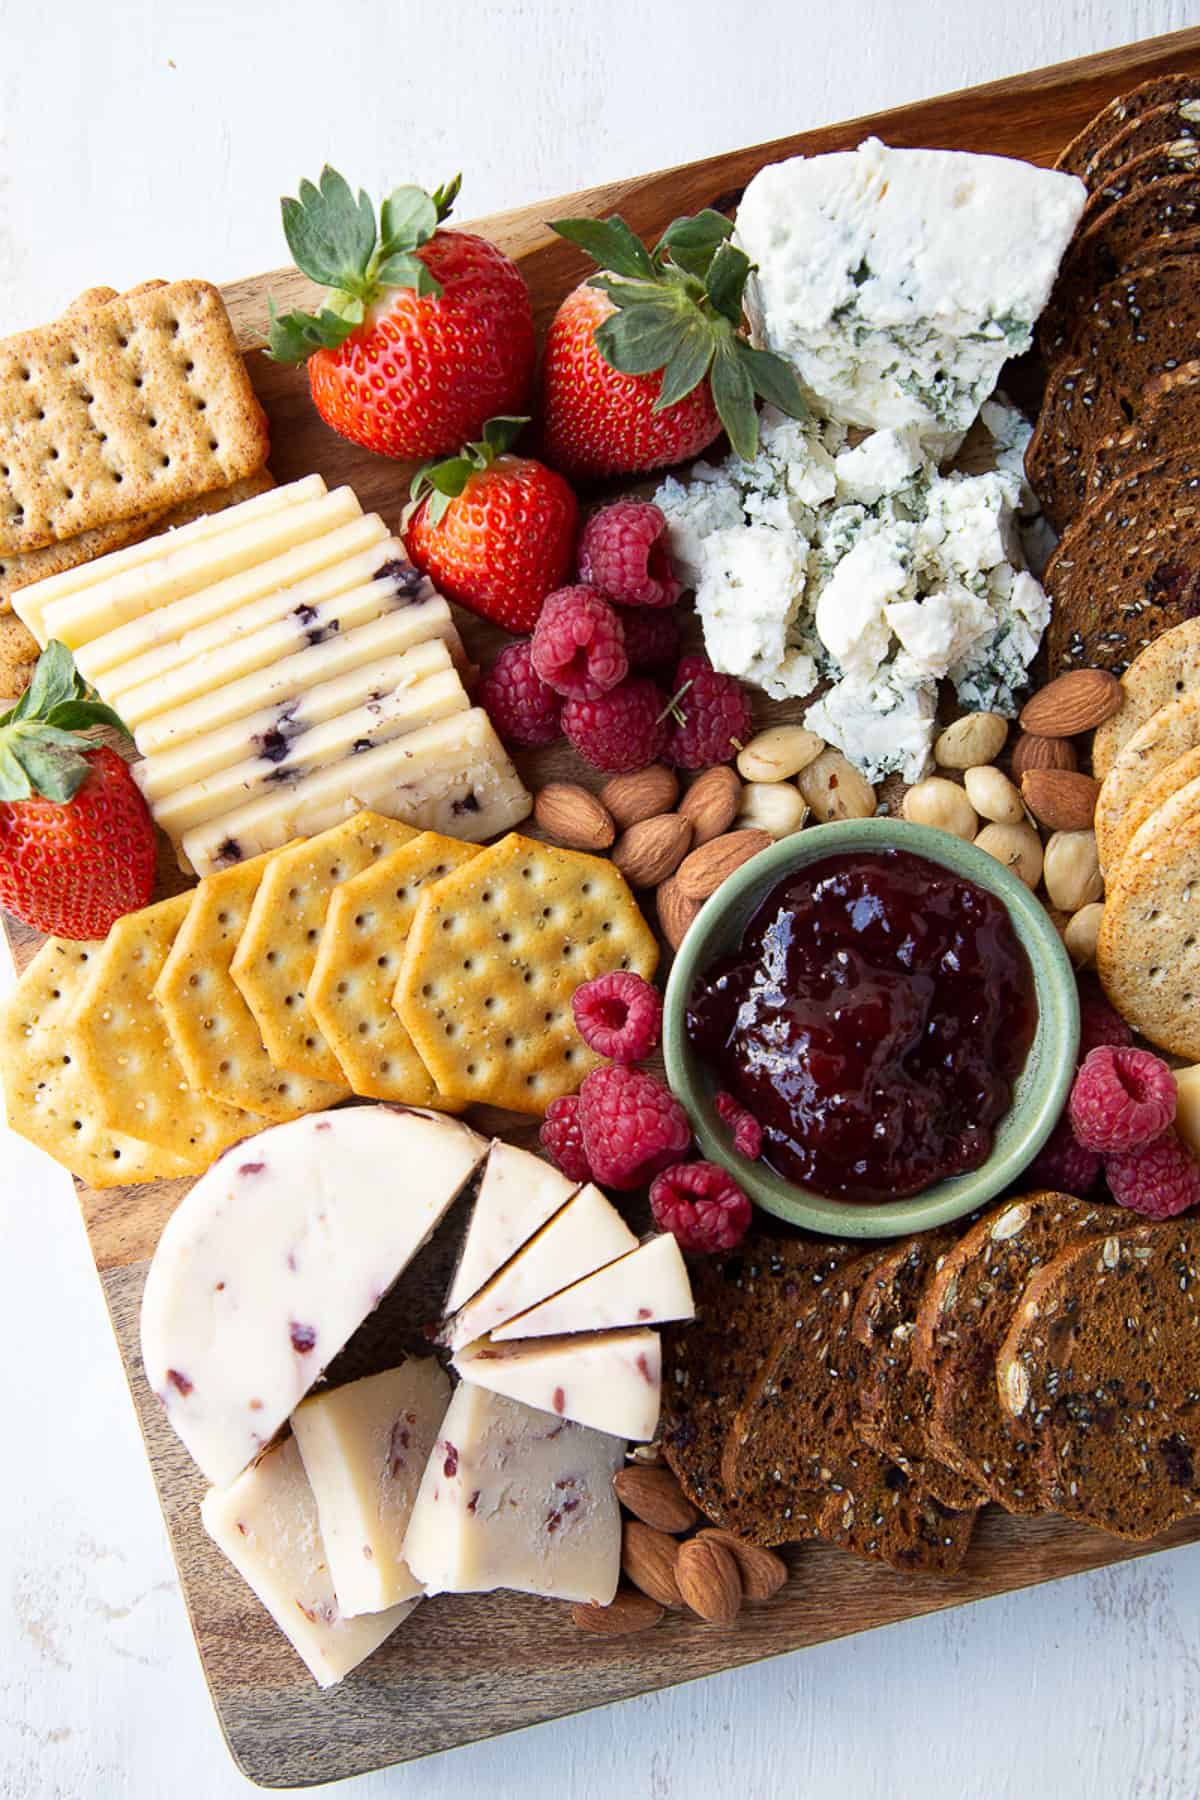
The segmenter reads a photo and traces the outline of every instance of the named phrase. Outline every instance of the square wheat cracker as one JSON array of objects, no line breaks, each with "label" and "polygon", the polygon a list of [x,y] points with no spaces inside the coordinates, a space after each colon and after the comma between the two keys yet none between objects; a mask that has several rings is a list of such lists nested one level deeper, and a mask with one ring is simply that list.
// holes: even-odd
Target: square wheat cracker
[{"label": "square wheat cracker", "polygon": [[82,1181],[99,1189],[194,1173],[194,1164],[136,1137],[106,1128],[97,1117],[89,1084],[70,1049],[70,1020],[100,948],[99,944],[50,938],[43,944],[0,1009],[0,1069],[3,1073],[6,1118],[10,1128],[47,1152]]},{"label": "square wheat cracker", "polygon": [[406,940],[424,886],[439,879],[480,853],[478,847],[427,831],[335,888],[330,898],[314,968],[306,990],[309,1007],[355,1094],[402,1104],[437,1107],[448,1106],[422,1062],[391,1000]]},{"label": "square wheat cracker", "polygon": [[274,1066],[254,1018],[230,974],[230,965],[264,871],[278,850],[203,879],[192,892],[191,904],[154,988],[189,1085],[210,1096],[280,1122],[334,1105],[348,1096],[345,1083],[314,1082]]},{"label": "square wheat cracker", "polygon": [[306,991],[313,972],[330,897],[335,887],[417,836],[413,828],[364,809],[339,825],[285,848],[267,864],[229,970],[256,1021],[272,1061],[281,1069],[334,1083],[343,1081],[342,1067],[325,1040],[307,1004]]},{"label": "square wheat cracker", "polygon": [[461,1103],[488,1102],[520,1112],[541,1114],[553,1099],[577,1090],[585,1075],[601,1061],[582,1043],[574,1023],[570,1000],[577,985],[605,972],[628,968],[650,980],[657,966],[658,945],[622,875],[609,861],[511,834],[421,894],[393,1001],[427,1068],[443,1094]]},{"label": "square wheat cracker", "polygon": [[0,342],[0,435],[6,450],[0,469],[0,552],[26,552],[156,508],[167,507],[254,474],[266,461],[269,444],[266,419],[254,393],[219,291],[206,282],[181,281],[127,296]]}]

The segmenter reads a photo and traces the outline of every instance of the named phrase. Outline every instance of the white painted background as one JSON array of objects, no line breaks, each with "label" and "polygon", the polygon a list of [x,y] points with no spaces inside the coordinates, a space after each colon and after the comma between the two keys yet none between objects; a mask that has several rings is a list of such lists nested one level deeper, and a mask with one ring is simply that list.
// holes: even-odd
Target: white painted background
[{"label": "white painted background", "polygon": [[[340,0],[287,0],[269,7],[246,0],[0,0],[0,331],[47,318],[85,285],[187,275],[226,279],[284,261],[276,198],[328,159],[376,193],[402,180],[435,182],[464,167],[464,216],[683,160],[1196,23],[1182,0],[638,0]],[[1186,1800],[1200,1792],[1200,1553],[1186,1551],[827,1647],[340,1787],[347,1800],[457,1800],[472,1787],[490,1800],[693,1800],[703,1796],[921,1800]],[[20,1141],[0,1138],[0,1762],[3,1800],[221,1800],[250,1790],[229,1761],[210,1709],[115,1347],[66,1176]]]}]

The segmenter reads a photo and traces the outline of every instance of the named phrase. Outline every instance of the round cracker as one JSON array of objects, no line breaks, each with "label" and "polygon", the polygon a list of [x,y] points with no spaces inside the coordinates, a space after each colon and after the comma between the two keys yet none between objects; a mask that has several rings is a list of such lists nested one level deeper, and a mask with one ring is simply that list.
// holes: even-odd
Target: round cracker
[{"label": "round cracker", "polygon": [[1097,801],[1095,820],[1098,851],[1102,868],[1112,866],[1117,859],[1111,848],[1120,833],[1121,822],[1136,799],[1167,768],[1200,743],[1200,689],[1161,706],[1129,739],[1104,778]]},{"label": "round cracker", "polygon": [[1092,749],[1093,773],[1103,780],[1134,733],[1161,708],[1192,690],[1200,689],[1200,617],[1186,620],[1164,633],[1139,653],[1121,679],[1124,699],[1121,709],[1097,728]]},{"label": "round cracker", "polygon": [[1175,795],[1200,777],[1200,745],[1196,745],[1163,768],[1148,784],[1135,794],[1110,838],[1106,860],[1102,867],[1115,869],[1143,825]]},{"label": "round cracker", "polygon": [[1194,777],[1168,795],[1149,817],[1145,818],[1131,837],[1124,856],[1114,871],[1117,886],[1136,870],[1138,862],[1157,857],[1170,858],[1173,840],[1179,828],[1195,814],[1200,814],[1200,778]]},{"label": "round cracker", "polygon": [[[1123,859],[1118,883],[1106,901],[1097,948],[1097,967],[1107,998],[1131,1025],[1154,1044],[1191,1062],[1200,1061],[1200,811],[1191,811],[1164,841],[1160,836],[1151,850],[1139,852],[1136,841]],[[1200,782],[1193,786],[1200,800]]]}]

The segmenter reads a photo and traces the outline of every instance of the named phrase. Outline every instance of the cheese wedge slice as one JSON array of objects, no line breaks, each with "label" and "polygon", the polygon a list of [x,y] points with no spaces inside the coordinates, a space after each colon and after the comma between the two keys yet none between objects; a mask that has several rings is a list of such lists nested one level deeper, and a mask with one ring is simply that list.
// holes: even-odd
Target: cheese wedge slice
[{"label": "cheese wedge slice", "polygon": [[412,1598],[387,1610],[347,1618],[335,1595],[318,1521],[317,1508],[295,1440],[288,1438],[226,1488],[209,1490],[201,1505],[201,1519],[207,1533],[259,1599],[321,1687],[333,1686],[367,1657],[408,1617],[418,1602]]},{"label": "cheese wedge slice", "polygon": [[153,761],[162,758],[162,792],[183,784],[247,755],[250,737],[271,732],[290,719],[315,723],[344,709],[340,689],[323,696],[322,687],[357,671],[359,680],[375,659],[400,654],[416,644],[438,637],[446,642],[456,666],[462,669],[466,659],[447,602],[439,596],[385,613],[361,627],[333,635],[193,701],[158,715],[139,728],[139,748]]},{"label": "cheese wedge slice", "polygon": [[[22,589],[18,614],[41,645],[77,620],[82,642],[90,635],[91,607],[85,591],[107,584],[161,558],[311,500],[327,492],[323,478],[314,474],[285,486],[272,488],[234,507],[206,515],[172,531],[156,535]],[[54,630],[47,630],[46,614],[62,601],[63,609],[52,614]],[[94,630],[111,628],[108,623],[100,623]]]},{"label": "cheese wedge slice", "polygon": [[578,1192],[579,1186],[541,1158],[498,1140],[493,1142],[445,1305],[446,1314],[457,1313],[512,1256]]},{"label": "cheese wedge slice", "polygon": [[219,1486],[231,1481],[272,1438],[363,1319],[371,1312],[428,1237],[487,1152],[487,1142],[457,1120],[438,1114],[369,1105],[313,1115],[269,1129],[219,1160],[180,1203],[163,1230],[146,1282],[141,1313],[141,1346],[147,1377],[184,1444],[209,1480]]},{"label": "cheese wedge slice", "polygon": [[308,1397],[292,1416],[292,1429],[315,1500],[322,1539],[340,1610],[346,1616],[376,1613],[422,1594],[422,1588],[403,1560],[402,1545],[421,1478],[450,1400],[451,1383],[434,1357],[409,1359],[397,1367]]},{"label": "cheese wedge slice", "polygon": [[492,1331],[494,1341],[600,1331],[694,1318],[696,1310],[684,1260],[673,1235],[666,1233],[650,1239],[636,1250]]},{"label": "cheese wedge slice", "polygon": [[470,709],[470,700],[443,644],[439,642],[421,648],[440,653],[446,665],[441,671],[435,668],[424,678],[404,680],[380,698],[314,728],[284,744],[282,755],[255,756],[151,804],[155,820],[172,838],[265,792],[278,790],[347,755],[358,754],[440,718]]},{"label": "cheese wedge slice", "polygon": [[587,1336],[542,1338],[515,1343],[475,1345],[454,1357],[454,1368],[463,1379],[554,1416],[635,1441],[650,1441],[658,1428],[661,1392],[661,1346],[658,1332],[642,1328]]},{"label": "cheese wedge slice", "polygon": [[449,1321],[444,1338],[454,1351],[484,1336],[513,1317],[638,1247],[637,1240],[609,1200],[590,1183],[562,1208],[475,1297]]},{"label": "cheese wedge slice", "polygon": [[532,802],[483,709],[473,708],[320,770],[276,794],[267,795],[184,834],[180,847],[190,866],[202,875],[227,866],[299,836],[312,836],[367,808],[401,820],[419,830],[432,830],[477,843],[510,829],[530,813]]},{"label": "cheese wedge slice", "polygon": [[619,1579],[621,1525],[612,1479],[625,1460],[621,1438],[583,1429],[466,1383],[457,1388],[424,1474],[404,1545],[405,1560],[428,1593],[514,1590],[575,1602],[610,1605]]}]

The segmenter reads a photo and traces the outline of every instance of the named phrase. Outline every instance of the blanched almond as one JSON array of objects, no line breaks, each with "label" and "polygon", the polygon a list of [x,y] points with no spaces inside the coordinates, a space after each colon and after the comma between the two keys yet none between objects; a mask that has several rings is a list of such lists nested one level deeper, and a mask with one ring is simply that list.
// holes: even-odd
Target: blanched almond
[{"label": "blanched almond", "polygon": [[749,782],[743,789],[740,809],[735,822],[737,828],[755,828],[765,830],[775,841],[800,830],[807,815],[807,807],[797,788],[788,781],[774,782]]},{"label": "blanched almond", "polygon": [[777,725],[758,733],[740,751],[737,758],[737,771],[747,782],[773,782],[789,780],[814,760],[825,747],[824,741],[816,734],[799,725]]},{"label": "blanched almond", "polygon": [[963,787],[945,777],[933,776],[918,782],[905,793],[901,808],[902,817],[908,821],[940,830],[972,842],[978,829],[978,818]]},{"label": "blanched almond", "polygon": [[1015,872],[1028,888],[1035,889],[1042,875],[1043,857],[1041,841],[1037,831],[1029,824],[1023,822],[1018,824],[987,824],[974,840],[976,845]]},{"label": "blanched almond", "polygon": [[939,736],[934,745],[934,759],[939,767],[964,770],[992,763],[1002,750],[1008,735],[1008,721],[1000,715],[989,712],[967,713],[950,724]]},{"label": "blanched almond", "polygon": [[797,782],[800,792],[818,822],[823,823],[846,819],[859,819],[874,816],[877,798],[872,787],[841,751],[828,747],[799,773]]}]

